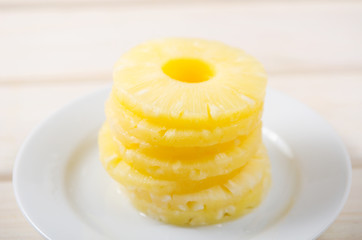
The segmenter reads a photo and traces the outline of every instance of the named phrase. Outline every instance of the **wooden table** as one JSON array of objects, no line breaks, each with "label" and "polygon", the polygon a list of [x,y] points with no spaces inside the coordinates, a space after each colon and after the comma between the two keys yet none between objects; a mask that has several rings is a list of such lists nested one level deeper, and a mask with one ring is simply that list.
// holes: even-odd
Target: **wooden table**
[{"label": "wooden table", "polygon": [[113,64],[124,51],[137,43],[151,38],[169,36],[185,36],[215,39],[243,48],[263,62],[269,75],[269,85],[307,104],[328,120],[341,136],[349,151],[353,166],[353,183],[349,198],[341,214],[320,239],[362,239],[362,67],[362,1],[324,1],[314,2],[310,1],[292,2],[281,1],[273,2],[257,1],[253,3],[232,1],[158,1],[102,1],[38,0],[0,0],[0,239],[39,239],[43,238],[26,222],[15,201],[11,181],[13,163],[18,150],[30,130],[56,109],[78,97],[110,84]]}]

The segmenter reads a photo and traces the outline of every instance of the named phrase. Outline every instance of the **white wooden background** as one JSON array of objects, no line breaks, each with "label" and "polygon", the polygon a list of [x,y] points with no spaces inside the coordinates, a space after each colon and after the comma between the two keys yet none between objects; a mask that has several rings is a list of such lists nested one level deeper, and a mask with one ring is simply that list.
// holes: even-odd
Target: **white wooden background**
[{"label": "white wooden background", "polygon": [[13,161],[19,148],[31,129],[53,111],[76,98],[110,84],[113,63],[125,50],[138,43],[151,38],[169,36],[188,36],[220,40],[226,43],[240,47],[258,58],[265,66],[269,75],[269,85],[307,104],[325,117],[341,136],[349,151],[353,166],[353,185],[348,201],[339,217],[319,239],[362,239],[362,1],[276,1],[271,2],[263,1],[250,2],[244,1],[176,1],[157,0],[119,1],[49,0],[0,0],[0,239],[41,239],[40,235],[28,224],[16,205],[11,182]]}]

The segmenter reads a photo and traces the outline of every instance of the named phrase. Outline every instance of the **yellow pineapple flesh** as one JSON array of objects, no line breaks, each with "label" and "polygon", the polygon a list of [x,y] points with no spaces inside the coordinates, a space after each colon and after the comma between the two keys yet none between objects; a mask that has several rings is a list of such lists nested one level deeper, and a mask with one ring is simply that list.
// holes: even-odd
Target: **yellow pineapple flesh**
[{"label": "yellow pineapple flesh", "polygon": [[124,185],[126,192],[130,195],[134,205],[149,215],[157,219],[167,222],[179,225],[201,225],[221,222],[232,219],[249,212],[255,206],[259,204],[270,184],[270,170],[269,161],[264,146],[260,144],[259,148],[246,165],[226,175],[219,176],[218,180],[214,178],[209,178],[203,181],[164,181],[147,176],[140,173],[125,163],[119,155],[117,146],[114,142],[107,126],[105,124],[100,132],[99,139],[101,158],[102,163],[112,176]]},{"label": "yellow pineapple flesh", "polygon": [[[240,120],[263,104],[266,84],[266,76],[262,65],[254,58],[239,49],[230,47],[219,42],[196,39],[177,39],[169,38],[150,41],[136,47],[124,54],[116,64],[114,70],[114,88],[121,104],[125,107],[141,117],[161,122],[166,126],[186,127],[191,124],[202,124],[206,127],[213,126],[224,126]],[[188,73],[175,79],[177,69]],[[194,62],[201,62],[209,67],[200,68],[200,64]],[[187,78],[192,73],[196,73],[193,79]],[[167,72],[170,61],[174,63]],[[208,76],[207,80],[203,77],[204,73]]]},{"label": "yellow pineapple flesh", "polygon": [[[223,126],[206,127],[206,123],[200,123],[188,124],[188,126],[183,128],[179,127],[168,127],[161,121],[156,122],[139,116],[128,110],[120,104],[115,94],[111,94],[111,98],[107,101],[105,109],[109,125],[115,133],[121,134],[122,130],[126,131],[130,135],[136,138],[141,139],[152,144],[167,146],[185,147],[194,146],[208,146],[230,141],[241,135],[247,135],[256,128],[260,124],[262,113],[262,105],[245,115],[240,121]],[[209,125],[214,124],[211,119]],[[162,122],[162,125],[158,124]]]},{"label": "yellow pineapple flesh", "polygon": [[149,41],[134,48],[123,55],[114,67],[113,88],[105,107],[106,121],[99,133],[100,159],[107,172],[122,185],[135,207],[149,216],[167,223],[194,226],[218,223],[232,219],[249,212],[261,202],[270,185],[270,167],[266,150],[262,142],[261,131],[262,125],[261,121],[266,85],[266,76],[262,65],[255,59],[241,50],[218,42],[197,39],[169,38]]},{"label": "yellow pineapple flesh", "polygon": [[[127,148],[111,134],[108,124],[105,124],[100,132],[100,147],[105,145],[109,148],[114,147],[112,155],[117,155],[119,158],[118,162],[122,161],[131,166],[139,172],[157,179],[178,180],[190,179],[191,180],[201,180],[210,177],[227,174],[245,165],[254,154],[258,147],[261,140],[261,127],[256,128],[249,136],[236,139],[230,142],[221,144],[211,147],[206,150],[202,148],[194,148],[179,154],[163,154],[159,151],[143,153],[136,148]],[[213,167],[217,164],[217,168]]]}]

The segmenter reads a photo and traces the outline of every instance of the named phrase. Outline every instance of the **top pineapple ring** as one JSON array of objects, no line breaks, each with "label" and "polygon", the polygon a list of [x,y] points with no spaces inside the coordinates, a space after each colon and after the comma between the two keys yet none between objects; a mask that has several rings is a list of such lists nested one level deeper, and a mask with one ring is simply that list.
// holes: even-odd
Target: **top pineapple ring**
[{"label": "top pineapple ring", "polygon": [[213,122],[219,126],[236,122],[263,104],[266,85],[266,76],[262,65],[255,59],[239,49],[230,47],[218,42],[195,39],[176,39],[170,38],[150,41],[134,48],[124,54],[116,64],[114,70],[114,89],[122,105],[140,116],[160,121],[166,126],[179,125],[188,126],[196,123],[200,124]]}]

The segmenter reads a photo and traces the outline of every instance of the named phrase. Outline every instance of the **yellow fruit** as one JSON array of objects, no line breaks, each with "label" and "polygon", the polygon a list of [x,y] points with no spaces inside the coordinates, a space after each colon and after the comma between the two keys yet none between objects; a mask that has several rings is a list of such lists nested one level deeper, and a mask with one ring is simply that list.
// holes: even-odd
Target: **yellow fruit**
[{"label": "yellow fruit", "polygon": [[238,217],[250,211],[260,203],[270,184],[270,169],[268,157],[261,136],[262,116],[266,83],[266,76],[263,68],[259,62],[241,50],[213,41],[170,38],[150,41],[135,47],[123,55],[115,65],[112,91],[105,105],[106,121],[99,133],[99,146],[101,162],[109,174],[124,187],[135,207],[152,217],[168,223],[193,226],[217,223]]},{"label": "yellow fruit", "polygon": [[[230,47],[218,42],[195,39],[170,39],[153,40],[134,48],[122,56],[115,66],[114,73],[114,90],[118,98],[119,104],[141,118],[151,122],[162,123],[162,126],[168,129],[177,128],[186,129],[195,128],[199,130],[231,125],[240,121],[258,111],[262,106],[265,93],[266,81],[266,76],[263,68],[259,62],[239,49]],[[151,128],[144,127],[143,131],[154,130]],[[140,134],[140,136],[150,136],[151,134]]]},{"label": "yellow fruit", "polygon": [[[230,142],[216,145],[207,149],[199,148],[188,149],[182,153],[174,154],[163,154],[159,151],[150,151],[143,153],[136,148],[128,148],[119,141],[109,133],[109,141],[113,141],[118,147],[118,153],[120,158],[139,172],[143,174],[149,175],[158,179],[177,180],[189,179],[190,180],[201,180],[210,177],[227,174],[234,170],[243,166],[255,153],[261,141],[261,128],[259,125],[248,137],[240,137]],[[107,125],[103,131],[109,131]]]},{"label": "yellow fruit", "polygon": [[[238,174],[241,168],[250,158],[240,159],[234,159],[236,158],[228,159],[235,167],[224,173],[217,163],[205,165],[205,168],[197,169],[200,171],[212,171],[216,172],[221,170],[222,172],[217,175],[209,175],[203,174],[203,179],[195,181],[193,178],[200,178],[200,173],[193,172],[193,173],[181,179],[173,176],[167,180],[153,177],[146,173],[142,173],[135,168],[133,164],[127,164],[121,155],[119,147],[113,139],[111,134],[107,125],[104,125],[100,131],[99,138],[100,157],[103,165],[110,175],[117,181],[131,188],[135,188],[158,193],[179,193],[196,192],[227,180]],[[161,170],[170,171],[170,165],[159,169]],[[185,169],[187,168],[182,161],[178,164]],[[231,148],[237,148],[235,145]],[[188,170],[192,172],[193,168]]]},{"label": "yellow fruit", "polygon": [[[229,125],[212,127],[207,127],[206,123],[193,124],[188,127],[169,128],[164,125],[160,125],[161,120],[158,122],[143,118],[126,109],[117,99],[114,93],[112,93],[110,99],[106,102],[106,106],[105,110],[108,122],[113,132],[117,135],[123,130],[133,137],[143,140],[151,144],[155,144],[165,146],[181,147],[200,146],[209,146],[230,141],[241,135],[247,135],[259,125],[262,114],[262,106],[258,107],[254,110],[245,115],[242,119]],[[212,119],[209,124],[213,123]]]},{"label": "yellow fruit", "polygon": [[262,145],[258,152],[240,172],[226,182],[211,187],[196,193],[182,194],[159,195],[154,193],[138,189],[132,189],[128,191],[134,205],[143,212],[152,217],[161,221],[178,225],[190,225],[194,226],[201,225],[218,223],[233,219],[249,212],[259,204],[268,191],[270,184],[270,167],[268,158],[265,150]]}]

